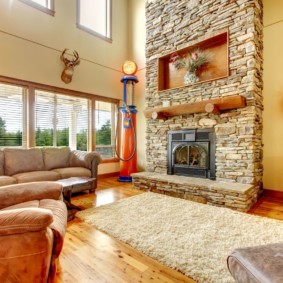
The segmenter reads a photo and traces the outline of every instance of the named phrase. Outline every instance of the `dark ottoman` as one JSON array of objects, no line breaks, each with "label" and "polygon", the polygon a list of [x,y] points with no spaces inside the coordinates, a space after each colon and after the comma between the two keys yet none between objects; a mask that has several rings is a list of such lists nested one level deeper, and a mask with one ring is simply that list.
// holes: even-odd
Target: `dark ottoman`
[{"label": "dark ottoman", "polygon": [[283,283],[283,243],[277,243],[273,244],[237,249],[235,250],[228,256],[227,261],[228,268],[237,283]]}]

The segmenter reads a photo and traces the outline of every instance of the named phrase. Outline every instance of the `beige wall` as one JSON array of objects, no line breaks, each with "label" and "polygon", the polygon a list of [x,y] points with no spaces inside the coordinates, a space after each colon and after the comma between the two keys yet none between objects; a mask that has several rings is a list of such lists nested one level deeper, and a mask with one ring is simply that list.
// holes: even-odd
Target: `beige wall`
[{"label": "beige wall", "polygon": [[[55,2],[55,18],[16,0],[0,1],[0,63],[0,74],[3,75],[36,82],[110,97],[121,97],[121,85],[120,81],[121,73],[121,66],[125,59],[128,53],[127,34],[125,31],[127,27],[127,0],[117,0],[113,1],[113,43],[109,43],[76,28],[76,0]],[[72,83],[67,85],[61,81],[60,76],[63,68],[63,64],[60,60],[60,54],[65,48],[74,49],[78,51],[82,59],[80,65],[75,68],[75,72]]]},{"label": "beige wall", "polygon": [[129,22],[131,23],[129,26],[129,59],[133,60],[137,63],[139,71],[136,74],[140,82],[136,86],[136,105],[138,110],[137,117],[137,150],[138,170],[143,172],[145,165],[145,145],[146,141],[145,137],[146,127],[146,123],[145,118],[143,114],[143,110],[145,109],[145,0],[129,0],[129,16],[130,14]]},{"label": "beige wall", "polygon": [[263,139],[264,147],[263,154],[264,176],[263,181],[264,188],[283,191],[283,73],[282,69],[283,63],[283,58],[282,54],[283,50],[283,0],[263,0],[264,8],[264,84],[264,89],[263,93],[264,99],[264,105],[263,120],[264,124],[263,133]]},{"label": "beige wall", "polygon": [[[29,6],[17,0],[0,1],[0,75],[79,91],[90,93],[107,97],[122,98],[122,86],[120,79],[122,75],[121,67],[128,55],[128,36],[126,31],[128,26],[128,0],[113,0],[113,21],[112,26],[113,42],[109,43],[76,28],[76,0],[60,1],[55,1],[55,17],[51,16]],[[81,58],[81,63],[75,69],[72,83],[67,85],[61,81],[60,77],[64,66],[60,59],[61,52],[66,48],[77,50]],[[117,163],[100,165],[99,173],[106,173],[118,171],[119,167]]]}]

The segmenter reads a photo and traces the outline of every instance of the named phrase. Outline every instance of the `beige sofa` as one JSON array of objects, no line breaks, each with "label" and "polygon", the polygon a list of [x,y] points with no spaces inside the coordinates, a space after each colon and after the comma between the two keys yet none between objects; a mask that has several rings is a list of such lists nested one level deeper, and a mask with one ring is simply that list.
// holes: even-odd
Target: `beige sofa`
[{"label": "beige sofa", "polygon": [[35,182],[33,183],[19,184],[0,187],[0,282],[7,283],[15,282],[28,283],[35,282],[39,283],[54,282],[54,278],[56,273],[56,263],[62,249],[66,229],[67,217],[67,211],[65,203],[62,200],[61,185],[51,182]]},{"label": "beige sofa", "polygon": [[[56,148],[50,147],[44,148],[32,148],[28,149],[10,148],[3,148],[0,152],[0,187],[3,186],[21,183],[44,181],[55,181],[72,177],[82,177],[97,178],[97,167],[101,160],[101,158],[99,154],[95,152],[90,152],[75,150],[71,151],[69,147]],[[90,191],[94,191],[98,183],[95,181]]]}]

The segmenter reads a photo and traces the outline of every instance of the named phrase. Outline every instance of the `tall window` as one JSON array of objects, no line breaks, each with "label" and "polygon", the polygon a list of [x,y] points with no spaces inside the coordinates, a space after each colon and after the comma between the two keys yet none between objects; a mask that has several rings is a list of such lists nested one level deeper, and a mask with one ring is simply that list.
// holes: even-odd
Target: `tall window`
[{"label": "tall window", "polygon": [[110,103],[108,102],[96,101],[95,108],[95,123],[96,151],[100,153],[103,158],[111,158],[115,156],[115,138],[116,118],[115,116],[116,104]]},{"label": "tall window", "polygon": [[24,109],[25,88],[15,86],[0,84],[0,146],[23,146],[23,136],[26,131],[24,129],[24,114],[23,107]]},{"label": "tall window", "polygon": [[54,0],[21,0],[19,1],[23,2],[28,5],[35,8],[52,15],[54,15]]},{"label": "tall window", "polygon": [[41,91],[35,91],[36,99],[35,109],[36,113],[35,130],[36,146],[69,146],[73,149],[86,150],[88,149],[88,125],[89,118],[88,103],[88,99],[69,96],[67,95],[57,94]]},{"label": "tall window", "polygon": [[77,0],[78,5],[77,10],[78,23],[77,26],[82,29],[95,35],[101,37],[106,40],[111,41],[111,0]]}]

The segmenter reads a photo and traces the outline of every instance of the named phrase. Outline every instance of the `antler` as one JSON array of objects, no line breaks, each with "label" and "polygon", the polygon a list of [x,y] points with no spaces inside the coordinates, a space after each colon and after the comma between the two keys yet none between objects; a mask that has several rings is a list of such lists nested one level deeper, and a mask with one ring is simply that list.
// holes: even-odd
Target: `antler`
[{"label": "antler", "polygon": [[65,65],[67,65],[69,61],[65,56],[64,58],[64,55],[67,50],[67,48],[65,49],[64,50],[61,55],[60,57],[61,61],[63,61]]},{"label": "antler", "polygon": [[75,58],[75,60],[73,60],[73,66],[79,65],[80,64],[80,60],[78,52],[74,50],[73,54]]},{"label": "antler", "polygon": [[73,53],[73,55],[75,58],[71,60],[67,58],[64,56],[67,50],[68,50],[66,47],[62,53],[60,59],[61,57],[61,59],[67,67],[68,66],[74,66],[79,65],[80,61],[79,55],[77,51],[74,50]]}]

